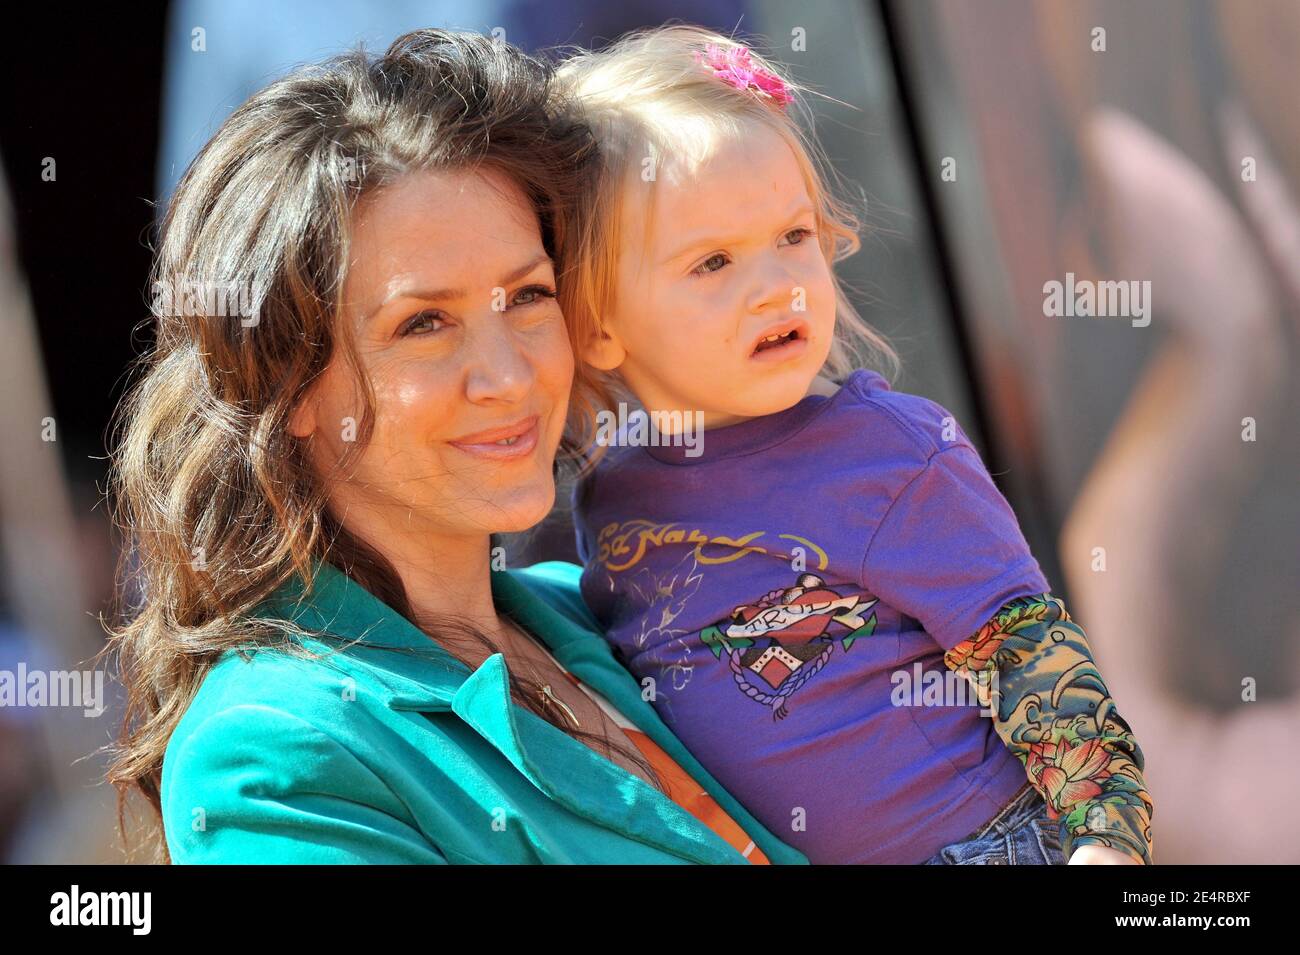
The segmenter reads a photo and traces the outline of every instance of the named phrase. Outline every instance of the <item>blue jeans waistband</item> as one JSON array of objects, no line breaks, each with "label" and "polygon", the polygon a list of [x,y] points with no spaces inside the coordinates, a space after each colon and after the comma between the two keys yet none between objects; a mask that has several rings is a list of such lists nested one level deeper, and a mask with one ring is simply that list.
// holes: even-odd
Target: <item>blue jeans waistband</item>
[{"label": "blue jeans waistband", "polygon": [[1021,821],[1024,815],[1037,813],[1043,805],[1043,799],[1027,780],[1025,784],[997,814],[978,830],[969,835],[967,839],[979,839],[998,828],[1005,830],[1013,827]]}]

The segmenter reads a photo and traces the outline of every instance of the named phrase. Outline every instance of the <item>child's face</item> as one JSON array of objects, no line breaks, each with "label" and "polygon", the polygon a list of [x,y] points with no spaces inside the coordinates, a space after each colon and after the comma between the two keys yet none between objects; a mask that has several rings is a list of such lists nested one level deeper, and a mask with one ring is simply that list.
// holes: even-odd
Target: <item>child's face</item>
[{"label": "child's face", "polygon": [[[624,204],[616,307],[606,322],[608,337],[586,351],[585,357],[600,368],[616,368],[648,410],[703,411],[705,427],[716,427],[787,409],[804,397],[830,351],[835,322],[835,296],[830,267],[819,246],[813,205],[792,149],[778,133],[756,125],[746,135],[721,142],[708,160],[688,174],[673,163],[659,169],[655,183],[633,182]],[[791,334],[790,342],[760,349],[759,342],[770,334]],[[647,210],[647,192],[655,189],[653,210]]]}]

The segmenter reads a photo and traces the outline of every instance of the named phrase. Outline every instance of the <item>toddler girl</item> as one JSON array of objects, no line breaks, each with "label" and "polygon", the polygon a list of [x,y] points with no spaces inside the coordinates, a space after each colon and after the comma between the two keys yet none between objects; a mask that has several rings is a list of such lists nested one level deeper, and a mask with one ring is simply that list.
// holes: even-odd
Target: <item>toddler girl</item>
[{"label": "toddler girl", "polygon": [[[896,372],[890,347],[855,314],[834,276],[831,263],[858,249],[854,220],[828,190],[820,155],[791,116],[800,92],[757,54],[721,35],[679,26],[631,34],[602,52],[577,54],[560,71],[601,143],[603,169],[587,196],[560,295],[586,383],[575,402],[592,464],[574,494],[584,598],[624,665],[639,678],[661,717],[709,771],[765,825],[816,863],[1151,862],[1151,801],[1142,778],[1143,756],[1093,662],[1084,633],[1049,587],[1010,510],[961,426],[936,402],[892,390],[885,375],[853,366],[855,350]],[[629,390],[641,408],[617,407]]]}]

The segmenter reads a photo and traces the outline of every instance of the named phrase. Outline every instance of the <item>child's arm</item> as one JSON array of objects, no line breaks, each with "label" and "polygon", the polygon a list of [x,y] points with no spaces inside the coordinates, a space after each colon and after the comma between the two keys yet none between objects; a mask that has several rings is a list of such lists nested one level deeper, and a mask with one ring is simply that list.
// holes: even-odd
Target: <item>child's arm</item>
[{"label": "child's arm", "polygon": [[[1060,824],[1066,858],[1084,846],[1093,847],[1072,861],[1083,862],[1091,855],[1123,853],[1132,860],[1150,864],[1152,803],[1142,776],[1143,757],[1127,723],[1121,717],[1095,665],[1085,635],[1054,595],[1031,553],[1009,504],[997,489],[973,446],[959,432],[957,441],[933,453],[898,492],[868,543],[860,583],[882,601],[917,619],[945,652],[945,665],[957,672],[995,682],[994,728],[1007,747],[1021,759],[1030,780]],[[930,418],[952,422],[945,409],[927,403]],[[920,429],[931,425],[926,415],[916,413]]]},{"label": "child's arm", "polygon": [[1152,864],[1151,820],[1154,808],[1143,779],[1144,758],[1128,724],[1121,718],[1096,666],[1082,628],[1070,618],[1060,598],[1046,593],[1010,600],[978,633],[945,652],[945,665],[972,682],[980,691],[981,702],[992,706],[995,731],[1022,762],[1032,785],[1044,797],[1051,817],[1060,819],[1064,853],[1068,860],[1077,847],[1092,845],[1111,847],[1145,864]]}]

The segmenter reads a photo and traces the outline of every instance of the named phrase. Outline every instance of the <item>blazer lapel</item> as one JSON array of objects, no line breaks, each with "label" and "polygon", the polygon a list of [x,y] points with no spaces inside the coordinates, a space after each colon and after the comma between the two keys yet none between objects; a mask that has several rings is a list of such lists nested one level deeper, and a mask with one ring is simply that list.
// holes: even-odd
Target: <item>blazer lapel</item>
[{"label": "blazer lapel", "polygon": [[432,641],[426,634],[333,565],[313,559],[314,583],[311,594],[306,594],[300,577],[291,578],[259,606],[259,612],[291,621],[306,630],[326,633],[340,639],[311,641],[332,650],[346,648],[347,654],[362,662],[386,690],[385,703],[395,709],[422,710],[450,710],[453,697],[471,670]]},{"label": "blazer lapel", "polygon": [[722,839],[657,790],[526,709],[515,706],[509,694],[508,671],[502,654],[491,655],[463,684],[452,701],[452,710],[490,742],[538,789],[571,812],[670,853],[701,863],[727,863],[744,861]]},{"label": "blazer lapel", "polygon": [[[513,703],[504,655],[494,653],[472,672],[408,621],[328,562],[314,561],[315,587],[306,598],[299,578],[293,578],[263,604],[259,612],[289,619],[307,630],[325,631],[348,641],[347,652],[366,664],[388,692],[385,704],[396,710],[455,713],[504,755],[534,786],[571,812],[685,859],[703,863],[743,863],[744,859],[721,838],[657,790],[551,724]],[[543,638],[567,669],[611,700],[623,713],[677,759],[681,745],[658,721],[627,710],[630,702],[647,709],[630,677],[618,683],[571,651],[580,643],[605,642],[551,610],[506,572],[492,574],[493,595],[500,609]]]}]

